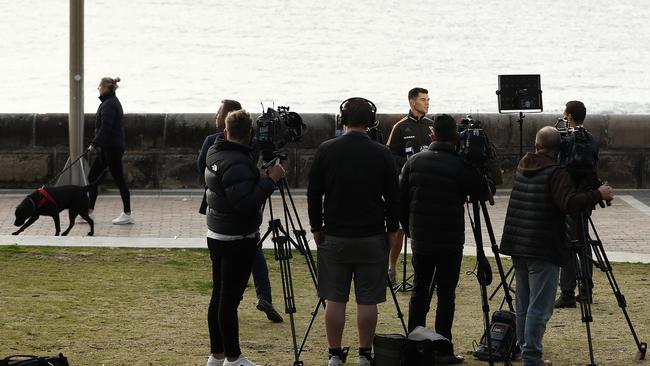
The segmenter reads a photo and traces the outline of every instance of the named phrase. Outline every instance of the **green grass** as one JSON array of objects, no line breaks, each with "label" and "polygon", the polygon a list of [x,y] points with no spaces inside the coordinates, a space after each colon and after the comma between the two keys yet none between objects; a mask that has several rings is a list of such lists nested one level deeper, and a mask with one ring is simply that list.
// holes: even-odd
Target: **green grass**
[{"label": "green grass", "polygon": [[[206,315],[211,289],[210,259],[206,250],[71,248],[2,246],[0,252],[0,357],[12,354],[57,354],[62,351],[73,365],[204,365],[209,349]],[[604,275],[598,271],[594,276],[596,281],[593,331],[597,362],[601,365],[634,365],[635,345]],[[288,315],[282,324],[271,324],[255,307],[255,294],[251,284],[245,294],[240,309],[240,328],[242,349],[253,361],[268,365],[291,365],[293,361]],[[485,365],[471,358],[472,342],[479,339],[483,329],[479,290],[475,277],[465,274],[475,265],[474,257],[465,257],[458,290],[454,332],[456,351],[466,356],[466,365]],[[545,340],[545,356],[557,365],[587,364],[587,344],[578,309],[557,310],[548,325]],[[613,271],[628,301],[628,309],[640,338],[647,342],[650,335],[650,265],[634,264],[616,264]],[[301,341],[317,299],[304,259],[294,251],[292,266],[297,311],[295,315],[296,327]],[[306,365],[325,364],[327,348],[321,311],[310,334],[302,358]],[[401,327],[391,298],[380,306],[378,333],[400,332]],[[274,293],[274,303],[279,310],[283,308],[282,289],[278,269],[271,252],[267,252]],[[351,346],[352,361],[356,360],[355,307],[351,301],[343,344]],[[398,299],[403,313],[408,313],[408,295],[400,293]],[[495,300],[490,305],[494,311],[499,303]],[[432,312],[428,319],[432,325]]]}]

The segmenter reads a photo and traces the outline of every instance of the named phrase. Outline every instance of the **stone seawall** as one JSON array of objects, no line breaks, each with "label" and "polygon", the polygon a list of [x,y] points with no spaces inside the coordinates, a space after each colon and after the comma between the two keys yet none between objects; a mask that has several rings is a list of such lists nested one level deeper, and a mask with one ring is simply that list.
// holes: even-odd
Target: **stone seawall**
[{"label": "stone seawall", "polygon": [[[129,185],[133,188],[166,189],[199,187],[196,159],[205,136],[214,132],[214,114],[126,114],[125,119],[127,149],[124,158],[125,171]],[[33,188],[46,182],[63,168],[68,154],[68,137],[67,114],[0,114],[0,188]],[[649,188],[650,168],[650,115],[589,115],[585,126],[600,140],[600,176],[617,188]],[[332,114],[317,114],[303,113],[302,116],[310,129],[299,143],[289,145],[288,178],[291,186],[303,188],[307,186],[307,175],[315,150],[321,142],[334,136],[336,115]],[[516,114],[483,114],[479,117],[492,142],[496,145],[504,179],[503,187],[509,187],[519,154],[519,127]],[[557,116],[549,114],[529,114],[524,118],[523,131],[524,151],[532,151],[536,131],[543,126],[555,124]],[[379,114],[380,126],[386,140],[393,124],[404,116],[396,114]],[[85,147],[91,141],[94,125],[94,114],[86,114],[85,119]],[[459,121],[463,114],[453,114]]]}]

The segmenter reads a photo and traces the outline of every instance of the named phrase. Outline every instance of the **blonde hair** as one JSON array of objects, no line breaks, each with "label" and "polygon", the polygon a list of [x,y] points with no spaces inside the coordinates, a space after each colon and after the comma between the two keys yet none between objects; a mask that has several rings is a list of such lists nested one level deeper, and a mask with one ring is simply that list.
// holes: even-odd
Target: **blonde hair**
[{"label": "blonde hair", "polygon": [[107,77],[103,77],[101,80],[101,84],[110,88],[111,91],[114,91],[120,87],[118,86],[120,85],[116,84],[122,80],[118,77],[113,78]]}]

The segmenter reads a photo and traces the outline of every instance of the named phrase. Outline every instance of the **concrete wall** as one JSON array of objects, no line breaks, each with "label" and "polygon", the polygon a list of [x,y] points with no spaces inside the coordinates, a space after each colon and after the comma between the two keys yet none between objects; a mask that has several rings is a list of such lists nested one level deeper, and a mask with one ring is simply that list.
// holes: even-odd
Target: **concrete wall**
[{"label": "concrete wall", "polygon": [[[132,188],[199,188],[199,182],[195,161],[205,136],[214,132],[214,114],[127,114],[125,118],[127,150],[124,157],[125,170],[128,182]],[[0,188],[33,188],[48,181],[63,168],[68,152],[67,145],[68,141],[67,114],[0,114]],[[600,141],[600,176],[619,188],[649,188],[650,168],[650,115],[589,115],[586,126]],[[310,129],[300,143],[289,145],[288,179],[293,187],[306,187],[308,171],[316,148],[321,142],[334,136],[335,114],[301,114]],[[482,114],[480,118],[486,131],[498,150],[498,158],[504,172],[504,188],[511,184],[519,153],[519,127],[516,114]],[[529,114],[524,118],[523,129],[524,151],[532,151],[536,131],[543,126],[555,124],[557,116],[545,114]],[[403,115],[391,114],[379,115],[380,125],[386,139],[392,126]],[[85,118],[85,146],[91,141],[94,127],[94,114],[87,114]],[[455,113],[454,118],[461,119],[463,115]]]}]

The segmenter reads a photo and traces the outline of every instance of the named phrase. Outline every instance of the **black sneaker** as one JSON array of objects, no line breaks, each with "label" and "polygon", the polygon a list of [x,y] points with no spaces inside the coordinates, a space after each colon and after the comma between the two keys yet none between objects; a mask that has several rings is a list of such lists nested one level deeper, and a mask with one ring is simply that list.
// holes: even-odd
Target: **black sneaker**
[{"label": "black sneaker", "polygon": [[572,295],[565,295],[563,294],[555,301],[554,308],[576,308],[576,298]]},{"label": "black sneaker", "polygon": [[271,303],[263,299],[258,299],[257,305],[257,309],[265,313],[268,319],[275,323],[279,323],[284,321],[282,317],[276,310]]}]

